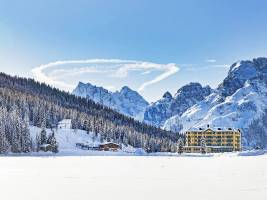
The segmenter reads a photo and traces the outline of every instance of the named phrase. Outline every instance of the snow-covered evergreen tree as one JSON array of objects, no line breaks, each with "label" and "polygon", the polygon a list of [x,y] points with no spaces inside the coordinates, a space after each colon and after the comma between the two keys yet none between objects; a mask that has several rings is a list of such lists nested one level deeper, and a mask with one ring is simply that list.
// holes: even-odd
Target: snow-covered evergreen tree
[{"label": "snow-covered evergreen tree", "polygon": [[200,140],[200,146],[201,146],[200,150],[202,154],[205,154],[206,152],[206,141],[204,137],[202,136]]},{"label": "snow-covered evergreen tree", "polygon": [[4,112],[3,109],[0,109],[0,154],[7,153],[9,149],[10,144],[9,143],[6,137],[5,121],[3,120],[5,120],[4,116]]},{"label": "snow-covered evergreen tree", "polygon": [[25,115],[25,118],[22,122],[21,139],[22,145],[21,143],[22,149],[22,151],[25,153],[31,152],[32,148],[32,141],[29,128],[29,120],[27,115]]},{"label": "snow-covered evergreen tree", "polygon": [[21,126],[22,122],[19,116],[17,108],[13,108],[15,109],[11,112],[11,118],[12,128],[11,132],[12,131],[11,151],[14,153],[18,153],[22,152],[21,143]]},{"label": "snow-covered evergreen tree", "polygon": [[183,153],[184,149],[184,142],[182,138],[179,138],[178,143],[178,153],[181,154]]},{"label": "snow-covered evergreen tree", "polygon": [[53,153],[58,153],[58,144],[54,135],[53,133],[50,141],[51,149]]},{"label": "snow-covered evergreen tree", "polygon": [[46,144],[47,144],[47,139],[46,126],[46,122],[45,118],[42,118],[41,128],[40,137],[40,143],[41,145]]},{"label": "snow-covered evergreen tree", "polygon": [[36,140],[35,138],[36,142],[36,151],[39,152],[40,150],[41,144],[42,146],[40,136],[38,133],[36,136]]}]

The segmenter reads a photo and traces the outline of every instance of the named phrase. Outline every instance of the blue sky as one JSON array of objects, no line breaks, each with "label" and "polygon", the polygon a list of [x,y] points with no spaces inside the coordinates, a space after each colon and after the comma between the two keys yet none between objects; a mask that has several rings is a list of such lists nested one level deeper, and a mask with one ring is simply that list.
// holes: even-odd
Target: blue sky
[{"label": "blue sky", "polygon": [[[267,0],[186,0],[182,1],[176,0],[159,1],[155,0],[77,0],[73,1],[53,0],[40,1],[36,0],[10,0],[6,1],[0,0],[0,71],[15,75],[33,77],[40,81],[46,81],[58,87],[70,90],[79,80],[107,87],[112,90],[116,90],[125,84],[138,91],[149,101],[155,101],[167,90],[173,93],[181,86],[192,81],[210,85],[214,87],[221,82],[227,73],[230,64],[241,59],[248,59],[267,55],[267,11]],[[40,69],[41,65],[49,68]],[[59,64],[55,61],[66,61]]]}]

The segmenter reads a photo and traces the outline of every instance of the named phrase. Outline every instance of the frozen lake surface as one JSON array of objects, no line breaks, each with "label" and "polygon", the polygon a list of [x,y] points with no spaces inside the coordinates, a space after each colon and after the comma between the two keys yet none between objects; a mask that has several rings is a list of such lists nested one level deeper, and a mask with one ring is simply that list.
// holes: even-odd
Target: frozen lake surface
[{"label": "frozen lake surface", "polygon": [[2,200],[84,200],[95,199],[100,200],[104,199],[125,200],[142,200],[185,199],[214,199],[219,200],[234,199],[251,200],[249,199],[267,200],[267,155],[253,156],[223,156],[212,157],[147,157],[143,156],[137,157],[114,156],[52,157],[0,157],[0,195]]}]

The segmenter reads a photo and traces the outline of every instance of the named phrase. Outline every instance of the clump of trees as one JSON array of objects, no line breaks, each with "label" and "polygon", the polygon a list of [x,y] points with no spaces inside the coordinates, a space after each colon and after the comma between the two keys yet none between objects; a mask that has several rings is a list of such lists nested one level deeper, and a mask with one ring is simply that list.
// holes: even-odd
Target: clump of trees
[{"label": "clump of trees", "polygon": [[27,153],[31,151],[32,151],[32,140],[30,134],[29,125],[29,121],[27,113],[21,113],[15,106],[14,108],[9,110],[9,111],[4,107],[0,107],[0,153],[4,154],[5,153],[11,152],[16,153],[23,153],[21,152]]},{"label": "clump of trees", "polygon": [[[47,136],[46,128],[47,127],[43,126],[40,133],[36,135],[36,148],[37,152],[42,151],[50,151],[54,153],[58,153],[58,145],[57,140],[56,140],[54,131],[52,129],[52,133]],[[42,148],[43,146],[43,150]]]},{"label": "clump of trees", "polygon": [[[247,133],[248,134],[247,137],[246,145],[251,146],[258,149],[262,149],[266,148],[267,140],[267,109],[265,109],[261,117],[255,120],[253,120],[248,128]],[[249,142],[251,141],[255,142],[252,144]]]}]

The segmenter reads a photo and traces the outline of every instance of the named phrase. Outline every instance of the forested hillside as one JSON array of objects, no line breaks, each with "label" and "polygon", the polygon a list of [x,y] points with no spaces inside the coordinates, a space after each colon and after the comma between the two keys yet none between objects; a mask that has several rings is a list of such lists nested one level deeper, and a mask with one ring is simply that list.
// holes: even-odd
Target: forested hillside
[{"label": "forested hillside", "polygon": [[153,152],[162,151],[175,151],[176,145],[175,143],[180,135],[141,123],[101,105],[94,103],[93,101],[78,97],[51,87],[45,84],[37,82],[31,79],[12,77],[0,72],[0,131],[0,138],[1,142],[0,147],[1,154],[8,151],[15,152],[27,152],[33,150],[29,133],[29,124],[34,126],[51,128],[55,126],[60,119],[67,118],[73,119],[73,128],[91,131],[100,136],[104,140],[116,142],[143,148],[147,151]]}]

